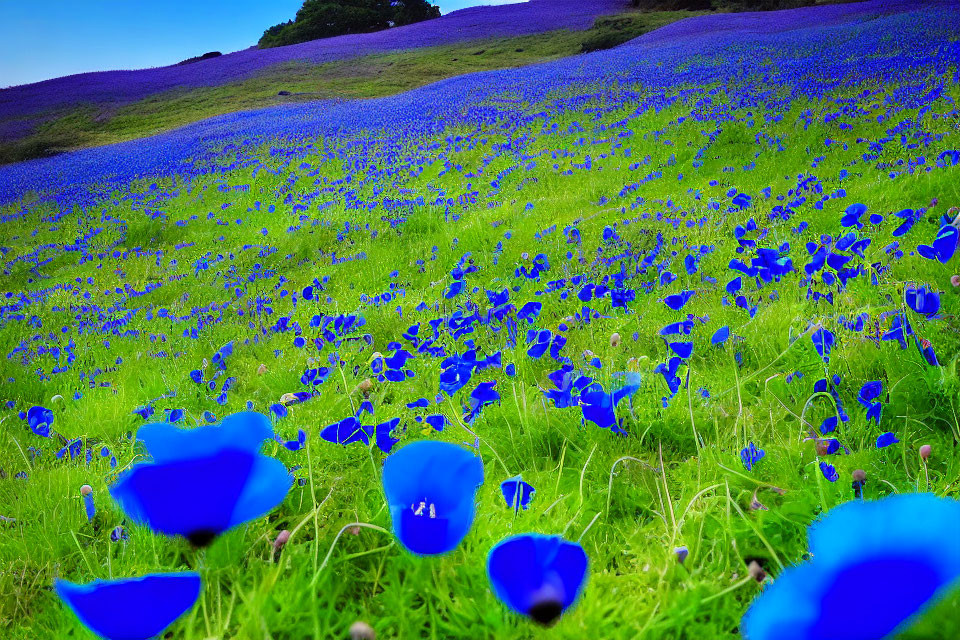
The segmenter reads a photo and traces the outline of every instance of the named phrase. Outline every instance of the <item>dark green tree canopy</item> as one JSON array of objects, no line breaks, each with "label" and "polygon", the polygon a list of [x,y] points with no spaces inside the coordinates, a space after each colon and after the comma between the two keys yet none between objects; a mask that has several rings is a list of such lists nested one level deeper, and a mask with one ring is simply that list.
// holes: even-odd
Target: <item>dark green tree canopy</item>
[{"label": "dark green tree canopy", "polygon": [[371,32],[439,17],[440,13],[439,7],[432,5],[426,0],[306,0],[293,20],[273,26],[265,31],[258,44],[262,48],[280,46],[340,35]]}]

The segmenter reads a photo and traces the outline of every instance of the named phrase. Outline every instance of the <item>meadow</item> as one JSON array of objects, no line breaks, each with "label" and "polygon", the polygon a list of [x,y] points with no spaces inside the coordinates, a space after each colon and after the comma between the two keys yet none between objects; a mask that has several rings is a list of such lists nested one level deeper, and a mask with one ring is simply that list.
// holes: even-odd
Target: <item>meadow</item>
[{"label": "meadow", "polygon": [[[613,49],[516,69],[463,75],[387,98],[287,105],[217,117],[158,136],[0,167],[3,282],[0,325],[0,636],[13,639],[91,638],[51,589],[56,577],[76,582],[195,569],[204,582],[197,604],[170,628],[170,638],[344,638],[357,620],[371,624],[379,638],[737,639],[743,614],[764,586],[807,555],[807,526],[838,504],[920,491],[956,498],[960,480],[959,273],[956,226],[960,224],[960,16],[955,2],[893,2],[858,3],[771,13],[710,15],[681,20]],[[126,470],[145,459],[135,434],[150,422],[209,425],[246,409],[267,415],[275,435],[262,452],[283,463],[294,479],[286,498],[267,515],[230,530],[201,550],[135,522],[109,495]],[[483,469],[472,526],[452,552],[424,558],[408,552],[393,533],[381,475],[387,454],[423,440],[450,442],[481,457]],[[588,558],[588,577],[577,602],[548,630],[508,610],[492,592],[485,565],[491,548],[507,536],[531,531],[577,541]],[[960,595],[950,594],[896,638],[960,638]],[[523,507],[510,497],[517,475],[534,490]],[[865,584],[851,605],[884,599]]]}]

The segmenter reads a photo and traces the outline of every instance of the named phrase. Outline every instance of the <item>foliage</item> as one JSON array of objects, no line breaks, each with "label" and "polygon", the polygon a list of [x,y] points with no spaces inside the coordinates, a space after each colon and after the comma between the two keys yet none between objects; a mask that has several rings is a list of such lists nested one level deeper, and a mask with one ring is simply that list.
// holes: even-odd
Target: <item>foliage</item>
[{"label": "foliage", "polygon": [[425,0],[305,0],[294,20],[272,26],[265,31],[258,44],[262,48],[281,46],[341,35],[373,32],[396,26],[400,26],[439,17],[440,9]]}]

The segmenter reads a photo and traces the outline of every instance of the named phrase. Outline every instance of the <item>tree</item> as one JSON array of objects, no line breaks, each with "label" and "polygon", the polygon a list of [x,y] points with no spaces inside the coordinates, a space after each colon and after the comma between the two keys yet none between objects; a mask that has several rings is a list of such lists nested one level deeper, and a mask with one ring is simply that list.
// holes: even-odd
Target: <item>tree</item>
[{"label": "tree", "polygon": [[265,31],[258,44],[262,48],[280,46],[346,34],[373,32],[395,26],[410,24],[440,16],[440,9],[425,0],[306,0],[293,20],[273,26]]}]

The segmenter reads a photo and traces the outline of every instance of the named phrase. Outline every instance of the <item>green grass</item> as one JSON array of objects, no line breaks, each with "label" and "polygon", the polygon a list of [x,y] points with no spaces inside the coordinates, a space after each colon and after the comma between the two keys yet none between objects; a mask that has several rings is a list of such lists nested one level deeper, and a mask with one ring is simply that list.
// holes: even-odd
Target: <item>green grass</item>
[{"label": "green grass", "polygon": [[[170,631],[176,640],[344,638],[351,623],[366,619],[382,639],[445,638],[657,640],[734,639],[742,613],[760,587],[744,577],[748,560],[757,559],[774,577],[806,552],[806,527],[822,512],[852,497],[850,472],[867,470],[867,499],[926,488],[917,449],[931,443],[930,490],[957,498],[960,479],[957,334],[960,299],[941,266],[913,256],[892,263],[881,248],[893,240],[890,220],[873,233],[865,262],[891,263],[876,287],[860,277],[829,308],[806,301],[796,273],[775,287],[780,299],[762,303],[755,319],[719,302],[729,260],[738,257],[732,228],[750,214],[765,222],[766,208],[727,218],[702,207],[734,185],[743,191],[785,193],[815,159],[826,188],[837,188],[839,170],[850,167],[843,204],[860,201],[883,214],[940,200],[931,217],[960,202],[956,176],[942,170],[890,180],[866,163],[849,165],[860,149],[854,140],[883,138],[888,124],[851,116],[853,131],[820,122],[804,130],[801,112],[830,105],[795,101],[780,122],[757,125],[786,149],[753,144],[755,129],[727,122],[698,169],[692,163],[704,129],[681,101],[636,119],[632,102],[590,123],[635,135],[585,146],[566,126],[591,121],[599,98],[556,117],[557,132],[532,131],[527,155],[545,151],[534,169],[505,176],[500,194],[453,209],[462,219],[445,224],[443,206],[410,207],[406,225],[392,230],[376,211],[348,207],[337,190],[350,162],[368,160],[346,141],[323,141],[277,175],[245,168],[185,182],[173,176],[158,181],[167,220],[152,220],[127,201],[74,211],[54,225],[54,204],[44,203],[5,227],[5,263],[48,243],[68,243],[91,227],[104,226],[89,249],[164,249],[165,258],[109,258],[77,265],[77,254],[61,254],[40,269],[46,288],[92,276],[94,301],[106,305],[102,290],[160,282],[164,285],[134,302],[184,315],[194,306],[232,299],[222,280],[230,268],[247,277],[256,263],[283,274],[291,291],[328,275],[330,303],[292,305],[276,296],[277,278],[250,283],[247,298],[273,296],[275,314],[251,318],[268,326],[285,313],[305,327],[313,312],[363,312],[375,346],[349,343],[337,351],[347,364],[322,386],[322,397],[296,407],[276,428],[287,439],[307,430],[308,449],[293,454],[272,443],[267,448],[305,479],[276,511],[224,536],[204,553],[127,523],[128,543],[111,543],[110,530],[125,520],[106,492],[115,472],[99,456],[89,465],[54,458],[55,445],[26,431],[13,410],[0,413],[0,514],[16,520],[0,524],[0,637],[11,640],[90,638],[50,590],[55,576],[81,581],[197,567],[206,582],[200,603]],[[679,318],[658,300],[677,287],[639,296],[628,314],[603,302],[590,304],[612,319],[574,328],[564,352],[587,369],[582,353],[589,348],[605,365],[593,375],[607,383],[610,371],[639,370],[645,383],[630,407],[621,405],[627,439],[581,423],[579,410],[547,408],[540,390],[557,364],[505,351],[504,361],[517,363],[517,377],[486,371],[475,380],[497,379],[503,403],[485,408],[476,425],[487,478],[478,495],[476,524],[459,549],[444,558],[413,558],[376,528],[348,529],[355,522],[390,528],[379,479],[380,453],[322,442],[319,429],[353,412],[373,349],[382,350],[410,325],[436,316],[414,311],[421,299],[454,310],[441,296],[459,256],[470,251],[482,270],[468,279],[483,288],[523,287],[512,299],[526,302],[542,286],[513,278],[525,252],[547,254],[558,278],[567,268],[602,275],[604,270],[567,260],[562,228],[579,220],[589,260],[605,225],[616,222],[639,194],[647,201],[636,213],[657,211],[668,199],[710,222],[682,232],[688,245],[716,245],[700,270],[721,280],[715,287],[672,266],[699,293],[686,310],[711,317],[711,328],[726,324],[744,341],[710,350],[700,329],[688,386],[664,409],[665,384],[652,370],[667,354],[657,330]],[[290,333],[239,346],[227,369],[239,381],[224,409],[191,383],[187,373],[227,341],[253,337],[244,319],[231,314],[194,341],[181,336],[185,324],[139,314],[128,327],[143,332],[138,338],[75,334],[79,359],[71,370],[41,384],[33,369],[56,365],[49,354],[24,367],[14,358],[0,358],[1,399],[53,407],[59,432],[111,445],[123,468],[134,460],[132,408],[171,389],[179,394],[157,408],[186,408],[192,419],[208,408],[224,415],[253,400],[260,411],[299,385],[310,351],[294,349]],[[944,292],[942,321],[913,320],[916,330],[936,344],[946,366],[928,368],[914,349],[876,348],[843,332],[829,370],[842,374],[849,421],[839,433],[852,455],[832,457],[842,479],[833,485],[822,478],[806,430],[835,411],[811,386],[825,370],[809,340],[807,322],[901,306],[906,282],[928,282]],[[507,612],[492,596],[483,570],[487,552],[502,536],[525,531],[560,533],[582,543],[590,559],[590,579],[581,601],[554,629],[542,630]],[[439,136],[420,173],[379,174],[404,160],[377,158],[378,170],[357,170],[348,189],[360,200],[409,197],[403,192],[461,194],[480,180],[463,175],[483,165],[486,179],[521,161],[494,149],[508,138],[492,126],[473,145],[456,148]],[[94,318],[71,293],[59,291],[2,327],[0,353],[9,354],[27,337]],[[438,363],[418,361],[416,378],[370,390],[378,421],[406,414],[402,403],[437,392]],[[804,241],[839,232],[840,206],[801,210],[811,229],[798,237],[784,224],[771,224],[771,244],[789,239],[798,270]],[[950,597],[901,638],[913,640],[960,637],[960,597]],[[882,378],[888,394],[881,428],[867,422],[854,396],[860,382]],[[514,517],[499,495],[499,482],[520,472],[538,490],[529,511]],[[379,57],[362,80],[351,71],[338,87],[386,88],[395,76],[380,78],[377,65],[414,63],[401,54]],[[927,158],[957,143],[951,120],[926,118]],[[386,292],[394,268],[404,290],[402,320],[392,307],[363,305],[359,296]],[[539,326],[554,328],[581,305],[546,295]],[[14,292],[38,287],[29,262],[14,263],[1,287]],[[333,206],[296,214],[283,198],[321,189]],[[456,424],[434,437],[461,442],[460,404],[448,401],[439,409]],[[654,241],[646,224],[620,227],[624,240],[649,250]],[[766,449],[766,457],[749,473],[737,453],[750,440]],[[95,526],[86,521],[78,489],[91,483],[99,510]],[[235,257],[195,276],[191,265],[210,251]],[[295,531],[277,564],[271,561],[271,541],[281,528]],[[615,196],[625,184],[654,169],[665,175],[622,197]],[[503,337],[480,331],[475,337],[483,354],[500,348]],[[928,241],[937,227],[931,219],[918,223],[908,242]],[[872,443],[883,430],[894,430],[902,443],[879,451]],[[713,99],[740,119],[746,113],[721,90]],[[77,375],[100,367],[106,387],[91,387]],[[332,266],[330,252],[368,258]],[[850,143],[850,154],[823,145],[825,137]],[[596,167],[590,172],[573,168],[588,152]],[[241,247],[250,244],[277,248],[267,257]],[[277,204],[277,212],[247,210],[257,201]],[[261,160],[275,169],[285,164],[262,149]],[[410,419],[405,441],[425,437]],[[550,159],[555,149],[577,151],[575,158]],[[649,154],[651,161],[637,173],[626,167]],[[103,223],[102,211],[125,221],[125,227]],[[681,544],[691,552],[682,566],[673,553]],[[158,100],[154,117],[167,123],[168,110]],[[553,225],[559,230],[536,241],[533,233]],[[671,147],[645,133],[663,129]],[[787,384],[786,374],[803,370],[804,380]],[[363,227],[335,239],[346,222]],[[463,345],[446,338],[442,346],[462,353]],[[863,89],[856,86],[833,91],[850,97]],[[946,96],[960,99],[947,74]],[[694,201],[686,186],[702,190],[703,201]],[[750,510],[755,495],[769,510]],[[903,109],[897,118],[917,117],[916,109]],[[615,348],[609,339],[615,331],[625,340]],[[496,266],[494,244],[506,245]],[[162,349],[178,358],[153,358]],[[44,453],[31,461],[31,445]]]},{"label": "green grass", "polygon": [[[82,105],[55,115],[37,127],[35,132],[25,138],[0,143],[0,164],[20,161],[66,150],[119,142],[155,134],[220,114],[306,100],[372,98],[395,94],[447,78],[472,72],[510,68],[554,60],[588,51],[614,46],[671,22],[705,12],[673,11],[642,11],[598,20],[594,27],[585,31],[562,30],[529,36],[483,39],[450,46],[430,47],[385,54],[369,55],[322,64],[293,62],[270,67],[254,78],[215,86],[163,92],[126,105]],[[277,96],[281,90],[295,95]]]}]

